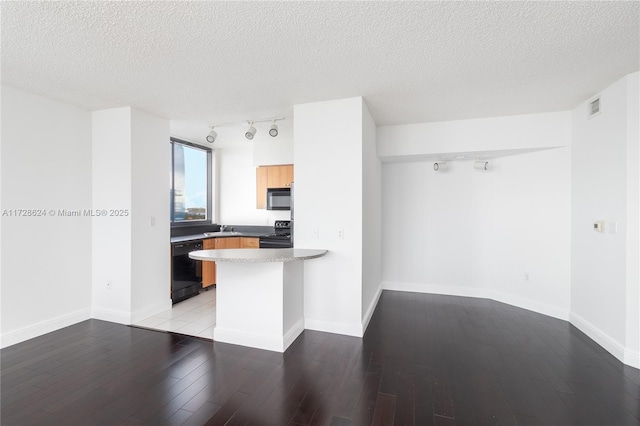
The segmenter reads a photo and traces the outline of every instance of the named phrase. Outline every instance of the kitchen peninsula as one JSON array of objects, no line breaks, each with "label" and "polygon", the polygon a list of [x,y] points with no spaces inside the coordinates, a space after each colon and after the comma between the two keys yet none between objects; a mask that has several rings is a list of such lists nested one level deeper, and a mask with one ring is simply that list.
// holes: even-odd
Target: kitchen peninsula
[{"label": "kitchen peninsula", "polygon": [[235,344],[280,352],[284,352],[304,329],[304,261],[321,257],[327,254],[327,250],[295,249],[229,249],[192,251],[189,255],[193,259],[216,262],[218,275],[217,292],[216,324],[213,336],[215,341]]}]

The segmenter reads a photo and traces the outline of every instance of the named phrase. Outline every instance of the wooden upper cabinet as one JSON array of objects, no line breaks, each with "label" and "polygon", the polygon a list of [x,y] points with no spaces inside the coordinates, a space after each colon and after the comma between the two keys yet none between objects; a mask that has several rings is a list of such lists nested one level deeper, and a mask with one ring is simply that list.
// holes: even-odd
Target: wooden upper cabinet
[{"label": "wooden upper cabinet", "polygon": [[268,167],[267,184],[267,188],[286,188],[291,187],[293,180],[293,165],[283,165],[281,166],[272,166]]},{"label": "wooden upper cabinet", "polygon": [[294,178],[294,170],[293,165],[264,166],[259,166],[256,170],[256,208],[261,209],[266,209],[266,188],[290,188]]},{"label": "wooden upper cabinet", "polygon": [[256,168],[256,209],[266,209],[266,193],[268,178],[268,167],[264,166]]}]

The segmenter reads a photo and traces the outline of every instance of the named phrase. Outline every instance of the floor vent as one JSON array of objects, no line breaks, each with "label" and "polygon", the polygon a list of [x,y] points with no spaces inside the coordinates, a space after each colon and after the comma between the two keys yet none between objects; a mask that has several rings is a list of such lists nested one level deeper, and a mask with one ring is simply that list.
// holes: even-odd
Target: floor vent
[{"label": "floor vent", "polygon": [[599,97],[589,102],[588,107],[588,117],[590,118],[600,113],[600,99]]}]

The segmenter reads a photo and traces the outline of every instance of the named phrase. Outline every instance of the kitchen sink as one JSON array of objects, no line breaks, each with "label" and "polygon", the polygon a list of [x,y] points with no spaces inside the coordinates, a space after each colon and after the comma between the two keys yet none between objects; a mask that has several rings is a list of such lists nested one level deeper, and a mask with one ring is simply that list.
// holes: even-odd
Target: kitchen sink
[{"label": "kitchen sink", "polygon": [[236,236],[241,234],[240,232],[232,231],[220,231],[218,232],[210,232],[204,233],[205,236],[210,237],[217,237],[232,236]]}]

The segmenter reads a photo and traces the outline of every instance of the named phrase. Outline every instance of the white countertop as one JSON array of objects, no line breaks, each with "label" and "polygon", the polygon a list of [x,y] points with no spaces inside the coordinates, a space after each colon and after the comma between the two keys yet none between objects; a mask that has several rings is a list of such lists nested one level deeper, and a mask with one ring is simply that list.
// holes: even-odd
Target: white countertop
[{"label": "white countertop", "polygon": [[328,250],[308,249],[299,249],[295,248],[289,249],[269,249],[265,248],[259,249],[248,249],[224,249],[202,250],[190,252],[188,256],[196,260],[223,262],[248,263],[277,262],[287,262],[313,259],[324,256]]}]

